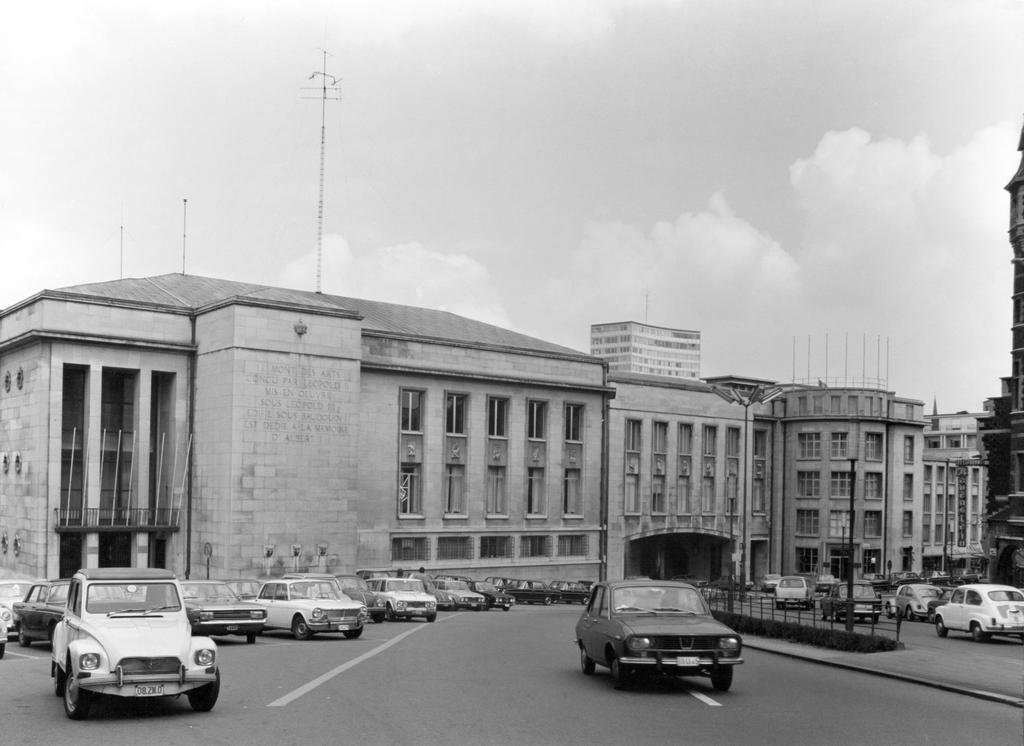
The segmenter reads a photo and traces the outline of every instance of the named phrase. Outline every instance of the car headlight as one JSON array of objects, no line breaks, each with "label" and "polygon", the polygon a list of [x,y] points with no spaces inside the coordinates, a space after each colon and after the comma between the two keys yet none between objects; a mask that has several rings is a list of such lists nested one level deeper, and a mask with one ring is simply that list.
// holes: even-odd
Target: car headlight
[{"label": "car headlight", "polygon": [[79,670],[95,670],[99,668],[100,662],[100,655],[96,653],[86,653],[79,656]]},{"label": "car headlight", "polygon": [[724,637],[719,639],[719,648],[725,651],[738,652],[740,649],[741,644],[739,639],[735,637]]},{"label": "car headlight", "polygon": [[397,600],[399,601],[396,601],[396,609],[400,611],[404,611],[406,607],[406,602],[401,600]]},{"label": "car headlight", "polygon": [[627,644],[628,648],[632,650],[643,650],[651,648],[651,642],[650,638],[644,637],[632,637],[628,639]]},{"label": "car headlight", "polygon": [[385,603],[383,599],[382,599],[377,598],[375,602],[375,606],[380,607],[384,607]]},{"label": "car headlight", "polygon": [[5,623],[9,623],[12,619],[12,614],[10,610],[4,607],[0,607],[0,617]]},{"label": "car headlight", "polygon": [[320,619],[325,616],[323,609],[319,607],[317,607],[312,610],[311,615],[312,619],[316,620]]},{"label": "car headlight", "polygon": [[436,608],[436,602],[434,601],[427,601],[426,603],[426,607],[428,610]]},{"label": "car headlight", "polygon": [[204,648],[196,651],[194,655],[194,660],[197,665],[202,666],[208,666],[214,663],[216,656],[215,649]]},{"label": "car headlight", "polygon": [[205,610],[200,610],[198,617],[200,621],[211,621],[214,617],[213,612]]},{"label": "car headlight", "polygon": [[265,610],[261,609],[254,609],[250,611],[250,619],[265,619],[266,615]]}]

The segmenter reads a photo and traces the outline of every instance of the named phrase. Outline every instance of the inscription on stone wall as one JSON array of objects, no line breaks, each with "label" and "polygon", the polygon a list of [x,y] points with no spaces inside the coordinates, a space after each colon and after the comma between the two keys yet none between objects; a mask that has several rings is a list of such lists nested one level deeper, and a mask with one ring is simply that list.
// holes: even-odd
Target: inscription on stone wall
[{"label": "inscription on stone wall", "polygon": [[243,416],[243,426],[248,433],[258,433],[270,442],[305,443],[321,443],[325,437],[340,435],[344,430],[343,419],[344,378],[341,371],[330,368],[283,363],[261,362],[248,365],[244,380],[253,392],[253,404],[245,409]]}]

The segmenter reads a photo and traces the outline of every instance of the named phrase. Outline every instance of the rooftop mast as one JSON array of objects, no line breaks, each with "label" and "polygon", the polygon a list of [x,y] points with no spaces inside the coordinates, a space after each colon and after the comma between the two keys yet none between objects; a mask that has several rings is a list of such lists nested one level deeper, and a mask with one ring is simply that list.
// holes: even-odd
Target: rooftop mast
[{"label": "rooftop mast", "polygon": [[322,49],[323,55],[323,70],[313,72],[309,77],[310,81],[320,76],[322,85],[318,88],[303,88],[307,91],[320,91],[318,96],[304,96],[304,98],[320,98],[322,105],[319,187],[317,244],[316,292],[321,293],[322,243],[324,179],[325,144],[326,134],[325,122],[326,116],[326,100],[341,100],[340,91],[338,84],[340,79],[326,72],[326,60],[328,53]]}]

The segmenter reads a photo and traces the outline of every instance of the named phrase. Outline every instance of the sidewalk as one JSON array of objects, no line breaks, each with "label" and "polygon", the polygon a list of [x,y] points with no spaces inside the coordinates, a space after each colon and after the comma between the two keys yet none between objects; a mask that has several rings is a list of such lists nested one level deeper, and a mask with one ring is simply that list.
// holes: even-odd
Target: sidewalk
[{"label": "sidewalk", "polygon": [[832,666],[915,683],[1024,708],[1024,645],[1007,645],[1006,650],[1012,654],[979,664],[968,645],[952,647],[945,650],[922,648],[905,648],[890,652],[868,653],[841,652],[783,640],[746,635],[743,640],[745,647],[806,660]]}]

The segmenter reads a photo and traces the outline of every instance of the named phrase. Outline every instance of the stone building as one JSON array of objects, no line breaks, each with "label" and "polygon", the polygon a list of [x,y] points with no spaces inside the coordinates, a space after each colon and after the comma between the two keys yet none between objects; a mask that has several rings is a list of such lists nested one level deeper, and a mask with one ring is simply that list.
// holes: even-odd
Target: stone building
[{"label": "stone building", "polygon": [[178,274],[45,290],[0,313],[0,454],[0,569],[36,576],[67,575],[79,566],[129,565],[167,567],[184,576],[234,577],[306,569],[340,572],[375,566],[442,569],[484,573],[514,565],[532,576],[597,578],[603,553],[603,412],[610,395],[604,363],[582,353],[454,315],[425,309]]}]

